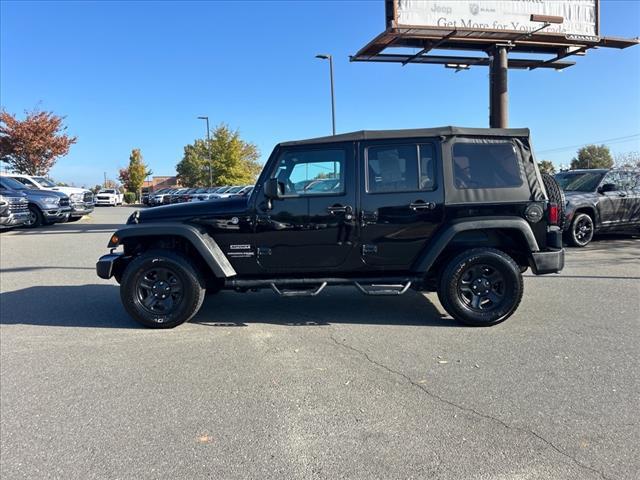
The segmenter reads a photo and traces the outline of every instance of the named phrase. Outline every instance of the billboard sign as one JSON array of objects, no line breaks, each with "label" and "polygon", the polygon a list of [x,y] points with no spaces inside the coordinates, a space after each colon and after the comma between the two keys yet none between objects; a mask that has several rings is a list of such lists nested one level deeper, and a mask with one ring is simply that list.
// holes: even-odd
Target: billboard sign
[{"label": "billboard sign", "polygon": [[393,19],[396,27],[408,26],[429,28],[436,27],[452,29],[475,30],[529,32],[539,29],[543,23],[530,21],[532,14],[539,15],[562,17],[563,23],[548,25],[540,34],[548,33],[565,35],[569,37],[597,37],[599,33],[599,23],[598,18],[599,0],[387,0],[387,7],[394,9],[387,13],[389,19]]}]

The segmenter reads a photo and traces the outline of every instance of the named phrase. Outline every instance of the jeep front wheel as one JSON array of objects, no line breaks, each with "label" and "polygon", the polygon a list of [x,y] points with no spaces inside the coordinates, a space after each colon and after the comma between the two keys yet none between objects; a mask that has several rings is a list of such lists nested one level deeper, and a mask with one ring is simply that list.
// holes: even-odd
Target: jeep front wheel
[{"label": "jeep front wheel", "polygon": [[140,323],[150,328],[173,328],[191,319],[199,310],[204,300],[205,290],[202,275],[191,259],[179,253],[166,250],[152,250],[141,255],[132,261],[124,271],[120,287],[121,300],[127,312]]},{"label": "jeep front wheel", "polygon": [[439,284],[438,297],[446,311],[455,319],[472,326],[489,326],[502,322],[515,312],[522,298],[523,292],[523,280],[518,266],[514,260],[502,251],[489,248],[479,248],[462,252],[449,262],[442,273]]},{"label": "jeep front wheel", "polygon": [[576,215],[571,224],[568,237],[570,244],[577,247],[584,247],[593,240],[594,230],[594,226],[592,218],[588,215],[584,213]]}]

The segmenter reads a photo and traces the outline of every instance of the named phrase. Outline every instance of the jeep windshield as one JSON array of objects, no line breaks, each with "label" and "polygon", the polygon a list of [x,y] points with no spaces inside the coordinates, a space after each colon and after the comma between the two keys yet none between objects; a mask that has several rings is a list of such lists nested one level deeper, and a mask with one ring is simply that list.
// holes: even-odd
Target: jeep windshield
[{"label": "jeep windshield", "polygon": [[605,173],[603,172],[566,172],[555,175],[556,179],[564,191],[573,192],[594,192],[601,181]]}]

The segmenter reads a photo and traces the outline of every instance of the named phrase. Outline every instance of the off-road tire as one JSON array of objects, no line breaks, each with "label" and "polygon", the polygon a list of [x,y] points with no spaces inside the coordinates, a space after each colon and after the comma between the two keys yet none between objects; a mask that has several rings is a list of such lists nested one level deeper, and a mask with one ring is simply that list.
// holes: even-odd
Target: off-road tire
[{"label": "off-road tire", "polygon": [[45,225],[44,217],[42,213],[38,207],[34,205],[29,205],[30,218],[28,222],[24,224],[24,228],[36,228]]},{"label": "off-road tire", "polygon": [[566,201],[564,192],[555,178],[547,173],[541,173],[542,178],[545,189],[550,202],[555,203],[558,207],[558,226],[562,229],[564,229],[566,221]]},{"label": "off-road tire", "polygon": [[[505,320],[515,312],[521,301],[523,294],[523,280],[519,267],[513,259],[505,253],[499,250],[490,248],[477,248],[462,252],[451,260],[443,270],[439,280],[438,297],[445,310],[455,319],[465,324],[473,326],[489,326],[497,324]],[[494,295],[495,298],[500,298],[500,302],[485,301],[493,303],[495,307],[486,307],[487,311],[482,311],[482,307],[475,308],[467,304],[461,289],[467,274],[474,269],[482,270],[484,266],[488,271],[498,272],[502,292],[501,296]],[[494,285],[492,285],[489,294],[498,292],[493,292]],[[485,281],[482,276],[478,281]]]},{"label": "off-road tire", "polygon": [[[571,246],[582,248],[588,245],[594,237],[594,223],[592,217],[585,213],[577,213],[574,217],[571,223],[570,227],[566,233],[566,238]],[[582,227],[587,227],[586,232]]]},{"label": "off-road tire", "polygon": [[[121,299],[126,311],[137,321],[146,327],[164,329],[173,328],[191,319],[199,310],[204,300],[205,294],[205,281],[201,272],[190,258],[178,252],[167,250],[158,249],[146,252],[133,260],[126,268],[121,278],[120,289]],[[142,294],[145,290],[141,285],[157,269],[169,272],[180,283],[181,297],[167,313],[151,312],[149,307],[144,307]]]}]

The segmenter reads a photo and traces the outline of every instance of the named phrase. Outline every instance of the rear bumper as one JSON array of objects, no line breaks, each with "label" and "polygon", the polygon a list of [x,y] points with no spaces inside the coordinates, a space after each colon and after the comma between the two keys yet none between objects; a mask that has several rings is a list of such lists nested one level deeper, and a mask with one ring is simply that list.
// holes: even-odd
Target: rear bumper
[{"label": "rear bumper", "polygon": [[99,277],[105,279],[109,279],[114,276],[117,272],[121,272],[124,265],[125,260],[125,256],[121,253],[113,254],[115,253],[111,253],[101,256],[96,265],[96,272]]},{"label": "rear bumper", "polygon": [[531,267],[534,274],[539,275],[560,272],[564,266],[565,253],[563,248],[560,249],[540,252],[532,252],[531,261]]}]

